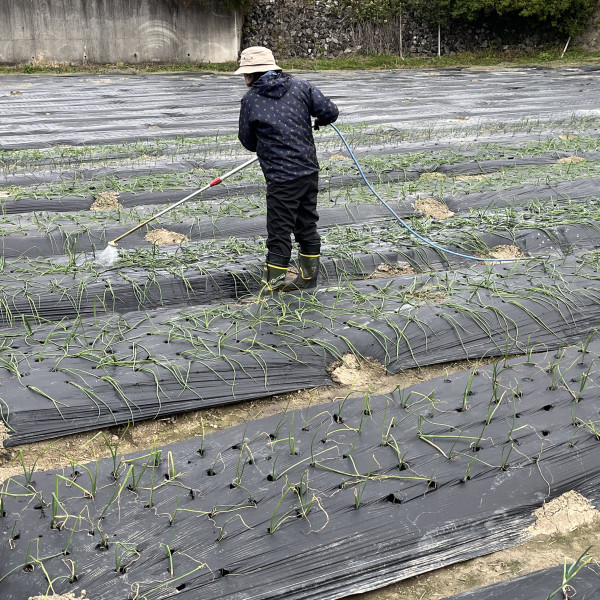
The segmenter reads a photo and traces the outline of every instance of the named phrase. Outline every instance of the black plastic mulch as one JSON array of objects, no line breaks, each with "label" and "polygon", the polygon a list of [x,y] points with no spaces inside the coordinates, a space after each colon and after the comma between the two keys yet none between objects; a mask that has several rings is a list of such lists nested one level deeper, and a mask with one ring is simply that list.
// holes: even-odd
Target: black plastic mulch
[{"label": "black plastic mulch", "polygon": [[524,541],[536,507],[568,490],[575,490],[594,501],[600,500],[600,444],[598,430],[598,366],[600,343],[594,341],[574,348],[498,362],[476,371],[439,378],[383,397],[356,397],[285,413],[207,436],[125,457],[112,445],[115,458],[12,478],[3,484],[2,544],[0,548],[0,594],[8,600],[21,600],[45,591],[50,579],[57,593],[86,591],[89,598],[159,598],[334,599],[381,586]]},{"label": "black plastic mulch", "polygon": [[[565,600],[565,595],[560,591],[563,583],[564,566],[558,566],[539,571],[476,590],[445,598],[445,600]],[[600,597],[600,570],[597,564],[591,564],[580,571],[565,588],[567,598],[575,600],[594,600]],[[569,562],[566,569],[570,568],[573,563]]]},{"label": "black plastic mulch", "polygon": [[456,212],[465,211],[469,209],[498,208],[523,205],[529,203],[533,200],[546,201],[550,200],[557,201],[577,201],[586,200],[590,202],[597,201],[600,195],[598,191],[600,182],[599,177],[590,177],[583,179],[579,179],[552,184],[541,183],[525,185],[517,188],[492,190],[449,197],[444,199],[449,208]]},{"label": "black plastic mulch", "polygon": [[[36,76],[25,79],[21,76],[2,77],[6,90],[22,92],[0,96],[0,132],[3,150],[71,145],[105,144],[183,136],[217,136],[236,131],[239,101],[246,88],[239,76],[192,72],[160,75],[89,75],[64,77]],[[599,104],[600,90],[597,77],[583,68],[545,70],[526,68],[482,71],[432,70],[359,72],[351,74],[309,73],[301,75],[312,81],[342,107],[345,123],[396,123],[417,128],[424,122],[453,121],[464,127],[464,119],[469,118],[481,123],[509,123],[523,120],[523,132],[540,122],[548,121],[550,129],[557,114],[568,118],[578,114],[586,115]]]},{"label": "black plastic mulch", "polygon": [[[6,258],[17,257],[45,257],[70,253],[97,252],[104,250],[108,242],[124,233],[139,223],[134,221],[124,224],[87,222],[83,226],[72,222],[52,227],[50,231],[37,231],[32,228],[27,230],[25,236],[22,231],[0,237],[0,254]],[[181,219],[174,223],[160,224],[155,223],[130,234],[119,243],[119,247],[124,248],[151,247],[144,239],[148,231],[162,227],[168,227],[170,231],[184,234],[193,241],[201,241],[231,237],[246,238],[266,234],[266,215],[211,218],[210,217]],[[324,206],[320,211],[319,225],[324,228],[340,225],[365,224],[376,222],[391,216],[388,210],[381,205],[361,204],[357,205]],[[405,218],[413,214],[413,209],[393,201],[392,206],[398,215]],[[177,200],[184,196],[179,190]],[[153,215],[149,214],[139,220],[146,219]]]},{"label": "black plastic mulch", "polygon": [[537,261],[490,265],[486,270],[472,269],[408,277],[340,284],[332,289],[245,304],[136,312],[104,319],[65,321],[58,324],[33,325],[25,319],[26,329],[6,330],[2,335],[1,416],[11,431],[7,446],[106,426],[246,400],[331,383],[327,371],[330,362],[348,352],[380,361],[392,373],[409,368],[470,358],[523,354],[533,348],[557,348],[584,338],[600,326],[600,292],[596,267],[575,258],[559,262]]}]

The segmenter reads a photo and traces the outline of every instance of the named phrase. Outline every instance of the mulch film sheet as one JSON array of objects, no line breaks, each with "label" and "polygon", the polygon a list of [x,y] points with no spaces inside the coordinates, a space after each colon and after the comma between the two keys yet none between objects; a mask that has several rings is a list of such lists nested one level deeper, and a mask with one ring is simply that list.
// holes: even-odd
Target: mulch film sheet
[{"label": "mulch film sheet", "polygon": [[34,441],[70,433],[267,396],[330,383],[327,366],[348,352],[380,361],[392,374],[403,369],[463,359],[519,354],[541,348],[558,348],[590,335],[600,326],[599,295],[596,267],[573,258],[559,263],[519,262],[511,266],[489,265],[486,270],[476,269],[362,282],[309,294],[294,295],[248,304],[128,313],[94,321],[78,320],[20,328],[3,335],[0,399],[2,416],[11,433],[6,445]]},{"label": "mulch film sheet", "polygon": [[[86,591],[95,598],[223,597],[228,598],[338,598],[519,542],[535,506],[571,488],[597,501],[599,457],[597,361],[599,228],[597,115],[600,86],[595,67],[558,70],[436,71],[308,75],[341,109],[340,126],[379,193],[422,234],[451,249],[488,257],[496,245],[515,245],[527,258],[514,265],[476,265],[415,242],[371,197],[332,129],[318,132],[324,260],[317,292],[246,305],[245,300],[259,289],[260,258],[264,253],[264,179],[255,166],[123,241],[117,264],[107,269],[93,261],[109,240],[247,158],[236,138],[239,100],[245,89],[238,77],[194,73],[154,76],[3,77],[0,95],[0,240],[3,260],[0,287],[0,414],[9,431],[9,445],[331,383],[326,368],[348,352],[377,359],[391,371],[467,358],[502,357],[495,365],[382,397],[353,398],[253,423],[222,433],[129,457],[70,467],[53,473],[30,472],[3,483],[0,593],[14,600],[49,591]],[[191,241],[159,250],[143,240],[149,230],[162,227],[186,235]],[[415,207],[421,199],[435,199],[455,214],[448,218],[425,214]],[[92,201],[105,192],[119,201],[112,210],[92,212]],[[382,270],[418,270],[416,275],[359,281]]]},{"label": "mulch film sheet", "polygon": [[113,458],[48,472],[26,472],[3,483],[2,534],[0,587],[3,598],[19,600],[51,587],[58,592],[86,590],[90,598],[258,598],[340,598],[524,541],[535,507],[571,489],[595,501],[600,500],[600,438],[597,399],[600,388],[597,373],[600,343],[592,341],[573,348],[496,362],[471,372],[436,379],[384,396],[351,397],[244,424],[226,431],[124,457],[107,438]]},{"label": "mulch film sheet", "polygon": [[[584,600],[591,600],[600,597],[600,573],[597,565],[587,565],[580,570],[567,585],[563,587],[565,571],[565,565],[542,570],[480,589],[446,598],[443,600],[553,600],[551,599],[562,600],[569,598]],[[567,562],[566,567],[567,572],[575,563]],[[576,565],[574,570],[579,570]]]}]

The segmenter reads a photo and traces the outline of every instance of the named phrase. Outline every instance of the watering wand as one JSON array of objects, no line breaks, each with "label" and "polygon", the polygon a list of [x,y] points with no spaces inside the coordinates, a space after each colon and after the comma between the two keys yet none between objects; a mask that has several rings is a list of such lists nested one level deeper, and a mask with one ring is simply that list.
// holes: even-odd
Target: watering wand
[{"label": "watering wand", "polygon": [[256,156],[239,166],[221,176],[214,179],[208,184],[187,196],[179,201],[156,214],[123,234],[108,242],[109,246],[116,247],[118,242],[122,239],[146,225],[157,218],[168,212],[192,198],[212,187],[216,186],[229,177],[257,161],[258,157]]},{"label": "watering wand", "polygon": [[146,225],[155,219],[168,212],[211,187],[218,185],[227,178],[254,163],[259,158],[256,156],[241,165],[228,172],[221,176],[216,178],[206,185],[172,205],[163,210],[119,236],[109,242],[107,247],[95,257],[97,262],[107,267],[111,267],[118,257],[117,244],[122,239]]}]

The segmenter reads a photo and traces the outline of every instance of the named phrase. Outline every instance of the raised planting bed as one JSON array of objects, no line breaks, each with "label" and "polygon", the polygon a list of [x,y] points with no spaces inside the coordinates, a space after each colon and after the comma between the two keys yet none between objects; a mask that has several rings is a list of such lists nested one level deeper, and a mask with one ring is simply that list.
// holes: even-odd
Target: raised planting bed
[{"label": "raised planting bed", "polygon": [[24,464],[24,474],[5,481],[1,489],[3,539],[8,541],[0,546],[0,591],[7,600],[19,600],[51,589],[59,593],[86,591],[90,597],[131,598],[264,598],[333,599],[374,588],[518,543],[526,539],[534,508],[571,489],[595,501],[600,499],[600,435],[597,397],[600,386],[597,377],[600,343],[588,340],[577,347],[496,362],[488,366],[399,390],[387,397],[366,394],[258,420],[222,432],[123,457],[117,443],[104,438],[113,458],[82,464],[76,460],[60,471],[35,472],[35,464]]},{"label": "raised planting bed", "polygon": [[[390,372],[467,358],[502,357],[489,367],[381,396],[373,393],[252,423],[236,429],[124,458],[107,435],[105,450],[115,458],[90,464],[74,457],[68,467],[42,474],[25,458],[23,475],[4,482],[1,499],[0,597],[18,600],[45,593],[87,590],[90,598],[327,598],[342,597],[514,544],[523,538],[534,507],[569,489],[599,500],[597,343],[592,334],[599,328],[600,170],[597,106],[600,102],[600,82],[594,69],[524,70],[407,71],[306,75],[340,106],[339,126],[375,189],[418,233],[445,248],[482,259],[519,257],[516,263],[477,262],[436,249],[410,235],[373,197],[334,130],[326,127],[315,134],[320,163],[320,224],[324,254],[317,291],[268,299],[256,297],[265,246],[264,178],[256,164],[120,242],[118,261],[107,267],[96,261],[107,242],[248,158],[237,140],[239,101],[246,89],[240,77],[199,73],[147,76],[2,77],[0,103],[0,417],[8,431],[7,446],[154,418],[332,383],[327,368],[348,353],[380,361]],[[156,228],[190,240],[162,249],[145,239]]]},{"label": "raised planting bed", "polygon": [[596,563],[590,564],[594,556],[585,554],[573,562],[567,562],[563,565],[538,571],[483,588],[446,598],[443,600],[546,600],[572,598],[592,599],[600,596],[600,574]]},{"label": "raised planting bed", "polygon": [[595,264],[569,259],[559,262],[530,260],[512,265],[490,264],[485,268],[349,283],[312,293],[290,294],[277,298],[224,306],[166,309],[96,318],[37,325],[24,318],[25,329],[7,330],[3,335],[0,371],[2,418],[13,434],[4,444],[15,444],[200,408],[231,403],[329,383],[327,365],[347,352],[376,359],[392,373],[408,368],[471,358],[513,355],[579,341],[600,327],[600,291]]}]

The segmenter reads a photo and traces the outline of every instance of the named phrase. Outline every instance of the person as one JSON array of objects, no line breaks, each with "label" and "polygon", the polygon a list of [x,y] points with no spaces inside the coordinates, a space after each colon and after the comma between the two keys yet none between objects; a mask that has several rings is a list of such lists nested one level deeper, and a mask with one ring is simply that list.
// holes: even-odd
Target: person
[{"label": "person", "polygon": [[[317,228],[318,218],[317,205],[319,165],[312,130],[312,118],[316,119],[314,129],[335,122],[339,113],[337,106],[310,82],[287,74],[277,65],[270,49],[259,46],[246,48],[241,54],[240,66],[235,74],[243,74],[249,90],[242,99],[239,120],[239,140],[246,149],[257,154],[266,181],[267,229],[267,253],[262,276],[263,290],[268,292],[287,291],[315,287],[319,270],[321,241]],[[292,252],[291,232],[299,246],[299,272],[295,279],[286,281],[286,275]]]}]

